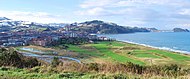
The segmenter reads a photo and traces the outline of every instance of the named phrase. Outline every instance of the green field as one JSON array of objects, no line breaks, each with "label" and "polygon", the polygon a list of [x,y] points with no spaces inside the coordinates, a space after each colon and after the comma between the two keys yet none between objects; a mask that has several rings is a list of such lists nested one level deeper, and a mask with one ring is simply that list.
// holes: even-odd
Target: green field
[{"label": "green field", "polygon": [[114,44],[111,44],[107,42],[103,42],[99,44],[95,44],[91,45],[93,46],[100,52],[104,54],[105,54],[106,57],[109,57],[114,60],[120,62],[131,62],[137,64],[144,65],[144,62],[141,62],[141,61],[130,58],[127,56],[120,55],[116,53],[115,53],[111,50],[109,49],[113,46],[123,46],[125,45],[115,42],[112,43]]},{"label": "green field", "polygon": [[157,50],[148,50],[148,52],[156,53],[162,55],[162,56],[170,58],[177,61],[190,61],[190,57],[186,56],[176,53],[168,52],[169,51]]},{"label": "green field", "polygon": [[78,46],[74,45],[67,45],[69,46],[68,50],[70,50],[80,54],[86,54],[92,56],[99,56],[100,54],[95,51],[91,51],[87,49],[83,49]]},{"label": "green field", "polygon": [[[119,62],[123,63],[130,62],[141,65],[147,65],[150,63],[145,61],[148,59],[149,59],[155,63],[152,64],[172,64],[189,65],[190,63],[190,57],[189,55],[185,55],[178,53],[176,53],[168,51],[151,48],[138,45],[127,43],[115,41],[113,42],[99,42],[94,44],[76,45],[69,45],[68,51],[69,50],[74,51],[74,52],[82,54],[86,54],[92,57],[96,58],[100,60],[105,61],[109,60],[111,62]],[[88,48],[83,48],[84,46]],[[91,50],[93,47],[93,51]],[[90,60],[89,58],[88,60]],[[96,62],[95,60],[94,62]],[[184,62],[181,62],[182,61]]]},{"label": "green field", "polygon": [[150,53],[134,53],[134,56],[142,58],[161,58],[158,56],[154,55]]}]

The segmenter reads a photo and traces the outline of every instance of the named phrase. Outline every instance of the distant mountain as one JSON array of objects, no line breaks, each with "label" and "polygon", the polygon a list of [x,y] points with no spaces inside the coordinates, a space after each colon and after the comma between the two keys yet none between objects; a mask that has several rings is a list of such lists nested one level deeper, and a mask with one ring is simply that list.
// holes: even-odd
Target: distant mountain
[{"label": "distant mountain", "polygon": [[20,31],[31,30],[46,31],[56,30],[65,26],[67,24],[63,23],[51,23],[47,24],[37,23],[26,21],[20,21],[12,20],[8,18],[4,17],[0,17],[0,32],[4,32],[15,31]]},{"label": "distant mountain", "polygon": [[159,30],[155,28],[146,28],[150,31],[153,32],[157,32]]},{"label": "distant mountain", "polygon": [[[73,31],[83,32],[99,34],[121,34],[126,33],[143,32],[151,32],[151,30],[147,28],[131,27],[127,27],[118,25],[114,23],[111,23],[98,20],[88,21],[80,23],[64,24],[66,23],[51,23],[47,24],[37,23],[25,21],[17,21],[11,20],[5,17],[0,17],[0,32],[15,31],[33,30],[44,31],[48,31],[57,30],[65,27],[66,26],[72,27],[73,29]],[[76,27],[73,27],[74,26]]]},{"label": "distant mountain", "polygon": [[11,20],[11,19],[4,17],[0,17],[0,21],[7,20]]},{"label": "distant mountain", "polygon": [[188,29],[176,28],[174,28],[173,31],[176,32],[190,32]]},{"label": "distant mountain", "polygon": [[92,20],[94,21],[88,21],[81,23],[77,23],[71,24],[71,26],[75,25],[79,27],[75,27],[78,28],[79,31],[91,33],[102,34],[118,34],[127,33],[142,32],[151,32],[146,28],[130,27],[126,27],[118,25],[114,23],[110,23],[97,20]]}]

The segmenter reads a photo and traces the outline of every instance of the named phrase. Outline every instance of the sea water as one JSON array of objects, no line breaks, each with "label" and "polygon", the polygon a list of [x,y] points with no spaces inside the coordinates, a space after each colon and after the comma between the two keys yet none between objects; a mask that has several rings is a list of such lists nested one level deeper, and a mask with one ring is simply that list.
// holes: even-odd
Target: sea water
[{"label": "sea water", "polygon": [[128,42],[142,45],[156,48],[167,50],[178,52],[190,54],[190,32],[150,32],[148,33],[139,33],[123,34],[116,34],[102,35],[104,36],[111,37],[109,38],[114,38],[120,41]]}]

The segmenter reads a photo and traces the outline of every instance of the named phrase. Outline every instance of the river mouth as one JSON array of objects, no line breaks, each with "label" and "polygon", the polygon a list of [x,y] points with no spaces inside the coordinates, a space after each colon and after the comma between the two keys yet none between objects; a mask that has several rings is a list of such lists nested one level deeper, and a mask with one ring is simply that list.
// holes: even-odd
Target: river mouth
[{"label": "river mouth", "polygon": [[[20,53],[25,56],[37,58],[38,59],[46,62],[51,63],[51,61],[52,61],[54,57],[58,57],[63,63],[65,60],[65,59],[73,61],[80,63],[82,62],[78,59],[70,57],[64,56],[57,56],[57,52],[53,51],[47,51],[49,52],[38,50],[38,49],[23,47],[20,48],[18,48],[19,53]],[[38,52],[36,53],[31,53],[33,52]]]},{"label": "river mouth", "polygon": [[30,52],[34,52],[38,54],[45,55],[57,55],[59,53],[51,50],[50,52],[50,50],[46,51],[39,50],[34,48],[24,47],[18,49],[21,50],[22,50]]}]

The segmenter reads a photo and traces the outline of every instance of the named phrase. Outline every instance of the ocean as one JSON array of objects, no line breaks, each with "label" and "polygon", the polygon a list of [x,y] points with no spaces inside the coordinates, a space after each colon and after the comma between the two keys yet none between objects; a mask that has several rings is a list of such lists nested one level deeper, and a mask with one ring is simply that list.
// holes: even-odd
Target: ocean
[{"label": "ocean", "polygon": [[127,42],[131,43],[138,44],[150,47],[166,50],[177,52],[183,53],[190,54],[190,33],[188,32],[152,32],[148,33],[139,33],[123,34],[111,34],[101,35],[99,36],[104,36],[108,37],[113,38],[120,41]]}]

